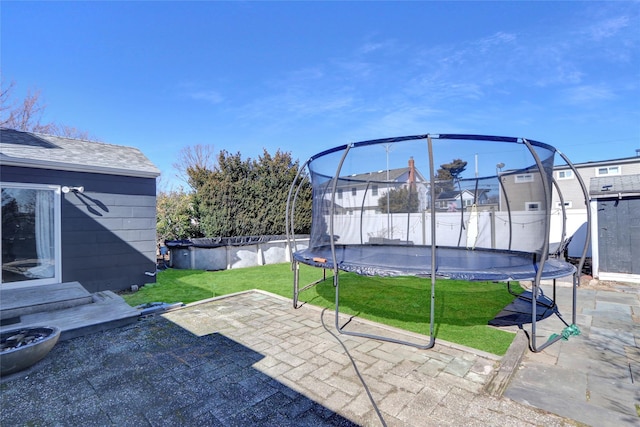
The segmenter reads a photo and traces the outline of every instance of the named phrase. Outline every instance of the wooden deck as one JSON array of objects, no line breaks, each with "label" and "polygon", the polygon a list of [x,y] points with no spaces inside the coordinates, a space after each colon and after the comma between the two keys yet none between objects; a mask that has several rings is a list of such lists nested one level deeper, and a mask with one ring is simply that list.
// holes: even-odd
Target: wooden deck
[{"label": "wooden deck", "polygon": [[16,289],[0,289],[0,331],[35,326],[59,326],[62,330],[60,340],[68,339],[87,334],[125,325],[136,321],[140,313],[137,309],[131,307],[118,295],[110,291],[106,291],[90,294],[79,282],[45,285]]}]

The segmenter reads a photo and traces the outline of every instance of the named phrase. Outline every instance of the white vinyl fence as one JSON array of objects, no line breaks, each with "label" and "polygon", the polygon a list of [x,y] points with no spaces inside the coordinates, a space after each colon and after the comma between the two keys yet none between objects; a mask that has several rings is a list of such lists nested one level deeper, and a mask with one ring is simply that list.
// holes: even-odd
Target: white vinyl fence
[{"label": "white vinyl fence", "polygon": [[[334,233],[337,237],[336,244],[363,244],[380,242],[386,239],[420,245],[431,245],[431,215],[427,212],[411,214],[394,214],[338,215],[334,216]],[[286,239],[242,245],[231,245],[207,248],[191,246],[171,249],[170,266],[180,269],[221,270],[287,262],[291,262],[289,244]],[[477,212],[477,239],[467,235],[471,213],[467,212],[463,216],[458,212],[436,213],[436,243],[440,246],[453,246],[504,249],[509,249],[509,218],[507,212]],[[511,212],[511,250],[528,251],[541,247],[544,227],[544,219],[539,212]],[[586,224],[586,210],[573,210],[567,212],[566,233],[568,237],[575,235],[569,247],[569,256],[577,257],[581,255],[585,236],[583,232]],[[551,252],[561,243],[562,223],[562,211],[554,210],[551,214],[550,247]],[[296,250],[302,250],[309,246],[309,237],[296,240]]]}]

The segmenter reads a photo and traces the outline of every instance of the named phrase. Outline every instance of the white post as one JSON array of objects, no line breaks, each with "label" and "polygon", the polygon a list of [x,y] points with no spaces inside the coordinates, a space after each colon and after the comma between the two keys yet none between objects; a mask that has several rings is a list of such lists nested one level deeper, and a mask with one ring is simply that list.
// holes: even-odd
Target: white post
[{"label": "white post", "polygon": [[264,265],[265,262],[264,261],[263,254],[262,245],[263,244],[259,243],[257,245],[257,263],[259,266]]},{"label": "white post", "polygon": [[590,201],[590,203],[588,207],[591,211],[591,220],[590,224],[591,228],[591,242],[592,272],[592,276],[595,278],[599,278],[599,252],[598,229],[598,208],[597,204],[599,199],[595,199]]}]

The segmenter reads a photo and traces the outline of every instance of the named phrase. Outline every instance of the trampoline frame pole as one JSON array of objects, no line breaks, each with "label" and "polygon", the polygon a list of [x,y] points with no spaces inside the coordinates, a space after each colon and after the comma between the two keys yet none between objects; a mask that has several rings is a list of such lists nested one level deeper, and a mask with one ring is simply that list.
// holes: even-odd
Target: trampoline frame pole
[{"label": "trampoline frame pole", "polygon": [[430,135],[427,135],[427,141],[429,161],[430,196],[431,224],[431,284],[430,307],[430,334],[431,340],[429,348],[433,347],[435,343],[434,328],[435,318],[435,290],[437,261],[436,252],[437,248],[436,241],[435,194],[435,178],[433,154],[433,144]]},{"label": "trampoline frame pole", "polygon": [[294,272],[294,285],[293,300],[293,304],[294,310],[298,308],[297,302],[298,304],[299,292],[299,270],[297,261],[293,260],[292,263],[292,268]]},{"label": "trampoline frame pole", "polygon": [[[296,240],[295,239],[295,206],[298,193],[299,190],[302,185],[302,180],[299,184],[298,180],[302,174],[303,170],[306,168],[310,161],[310,158],[299,168],[293,181],[289,189],[286,206],[285,219],[285,225],[291,259],[293,259],[292,255],[295,251]],[[295,196],[292,198],[294,188],[296,188]]]},{"label": "trampoline frame pole", "polygon": [[367,180],[367,184],[365,188],[364,195],[362,198],[362,203],[360,207],[360,233],[359,231],[361,245],[362,244],[364,244],[363,234],[363,230],[364,214],[365,210],[364,206],[365,206],[366,197],[368,193],[371,182],[370,180]]},{"label": "trampoline frame pole", "polygon": [[508,250],[511,250],[512,242],[512,223],[511,212],[508,195],[502,181],[502,173],[497,175],[499,186],[501,190],[503,196],[507,211],[508,219],[509,231],[509,235]]},{"label": "trampoline frame pole", "polygon": [[529,346],[532,352],[539,352],[550,345],[561,339],[561,336],[553,337],[540,346],[536,345],[537,307],[537,300],[539,293],[541,279],[545,263],[548,258],[550,225],[550,218],[549,216],[552,198],[550,193],[552,188],[548,179],[544,165],[536,152],[528,140],[523,138],[522,142],[527,146],[537,165],[542,182],[542,187],[544,194],[546,217],[545,224],[544,239],[539,260],[536,260],[536,255],[534,252],[534,266],[537,262],[538,265],[535,277],[532,283],[532,305],[531,309],[532,317],[531,334],[529,338]]},{"label": "trampoline frame pole", "polygon": [[[287,199],[285,217],[285,225],[292,269],[294,270],[293,308],[298,308],[297,305],[299,293],[299,273],[298,262],[294,259],[293,254],[296,250],[295,227],[295,207],[298,193],[302,185],[302,179],[298,184],[298,180],[311,160],[309,158],[298,170],[290,186]],[[294,196],[294,188],[296,189]]]},{"label": "trampoline frame pole", "polygon": [[567,220],[564,197],[555,178],[552,178],[552,183],[558,194],[560,200],[562,217],[562,227],[560,245],[559,250],[561,250],[564,242],[566,238],[566,220]]},{"label": "trampoline frame pole", "polygon": [[[430,341],[426,345],[379,335],[344,330],[344,326],[349,323],[350,320],[340,327],[339,310],[340,287],[339,278],[339,271],[335,245],[335,239],[333,238],[334,228],[335,202],[335,197],[338,181],[342,167],[349,151],[353,144],[348,144],[337,168],[332,187],[331,217],[329,223],[329,228],[331,252],[334,274],[335,300],[335,326],[337,331],[341,334],[349,336],[354,336],[373,339],[415,347],[419,349],[431,349],[435,344],[435,337],[433,336],[434,326],[434,313],[435,309],[434,304],[435,293],[434,288],[434,274],[432,274],[431,298]],[[430,147],[430,164],[433,165],[432,153]],[[435,223],[432,218],[432,228],[435,228]],[[435,256],[432,256],[432,265],[435,261]],[[433,175],[433,167],[431,167],[431,175]],[[429,145],[431,143],[429,138]]]},{"label": "trampoline frame pole", "polygon": [[460,230],[459,230],[457,246],[460,247],[462,235],[463,230],[465,229],[464,222],[464,218],[465,208],[464,203],[462,199],[462,190],[461,183],[460,179],[457,179],[458,188],[460,200]]},{"label": "trampoline frame pole", "polygon": [[287,240],[291,263],[291,267],[294,273],[293,294],[293,309],[299,308],[298,303],[300,293],[326,280],[326,268],[323,268],[323,274],[321,279],[318,279],[300,288],[299,268],[300,264],[294,257],[293,254],[297,249],[297,244],[295,236],[295,208],[300,189],[301,189],[305,179],[310,179],[306,175],[298,182],[303,172],[312,159],[308,159],[298,171],[291,185],[288,193],[285,216]]},{"label": "trampoline frame pole", "polygon": [[558,150],[555,150],[567,164],[573,172],[579,182],[584,198],[587,215],[587,223],[585,241],[577,270],[573,278],[573,299],[572,324],[576,325],[577,295],[577,288],[580,284],[580,280],[590,244],[591,238],[591,208],[590,204],[591,200],[585,182],[571,161],[563,153]]}]

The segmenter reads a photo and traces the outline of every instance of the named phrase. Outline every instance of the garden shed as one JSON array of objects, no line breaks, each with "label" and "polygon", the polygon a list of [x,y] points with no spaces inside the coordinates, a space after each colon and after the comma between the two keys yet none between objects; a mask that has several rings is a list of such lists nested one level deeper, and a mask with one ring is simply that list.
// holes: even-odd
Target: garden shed
[{"label": "garden shed", "polygon": [[2,128],[0,132],[0,184],[2,195],[1,253],[2,257],[2,289],[9,289],[77,281],[89,292],[127,289],[133,286],[155,281],[156,261],[156,178],[161,172],[141,151],[136,148],[20,131]]},{"label": "garden shed", "polygon": [[601,280],[616,280],[640,283],[640,174],[633,175],[611,176],[592,178],[590,182],[590,189],[592,216],[592,259],[593,275]]}]

